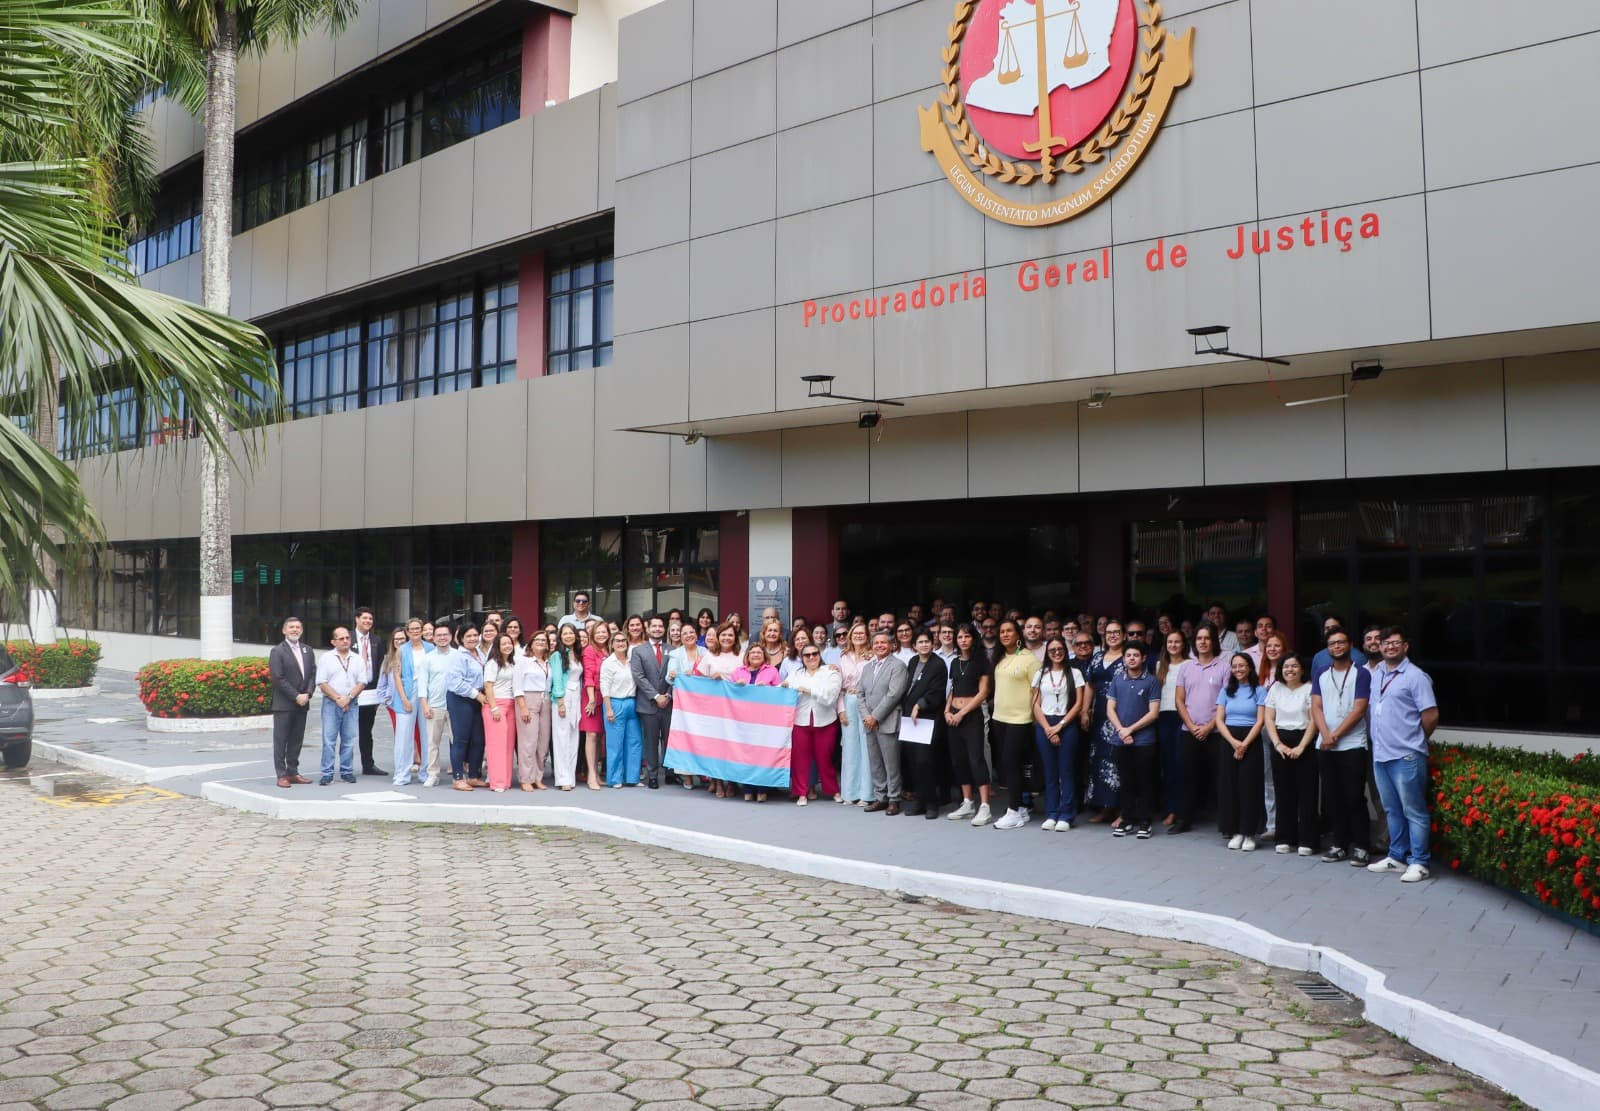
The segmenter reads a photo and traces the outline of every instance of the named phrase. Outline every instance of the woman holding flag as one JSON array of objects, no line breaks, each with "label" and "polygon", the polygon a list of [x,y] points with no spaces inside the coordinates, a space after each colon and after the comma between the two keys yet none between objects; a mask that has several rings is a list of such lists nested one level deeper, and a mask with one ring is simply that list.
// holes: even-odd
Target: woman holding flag
[{"label": "woman holding flag", "polygon": [[812,766],[816,767],[824,795],[839,796],[839,782],[834,766],[834,757],[839,735],[839,702],[842,678],[838,669],[822,665],[820,647],[807,636],[799,649],[801,667],[788,675],[783,685],[799,692],[791,753],[791,794],[797,805],[805,806],[811,796]]},{"label": "woman holding flag", "polygon": [[[769,661],[766,648],[760,642],[753,642],[746,651],[743,664],[734,670],[728,680],[737,685],[780,686],[780,676],[777,668]],[[768,790],[758,785],[744,784],[743,801],[766,802]],[[766,629],[779,628],[779,643],[781,644],[781,628],[772,622]]]}]

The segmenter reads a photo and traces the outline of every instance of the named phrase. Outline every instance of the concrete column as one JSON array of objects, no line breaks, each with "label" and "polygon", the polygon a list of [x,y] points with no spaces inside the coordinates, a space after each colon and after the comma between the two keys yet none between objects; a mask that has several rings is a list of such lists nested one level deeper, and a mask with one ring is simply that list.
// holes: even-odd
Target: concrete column
[{"label": "concrete column", "polygon": [[525,632],[542,625],[542,581],[540,561],[540,526],[538,521],[515,523],[512,528],[511,574],[512,578],[510,594],[512,610],[521,618]]},{"label": "concrete column", "polygon": [[[748,603],[750,568],[750,516],[742,511],[728,511],[720,514],[719,527],[719,574],[718,617],[719,623],[730,611],[743,613]],[[745,614],[747,628],[749,615]]]},{"label": "concrete column", "polygon": [[525,116],[537,112],[549,104],[565,102],[569,97],[570,89],[572,16],[566,13],[537,8],[528,15],[524,24],[521,91],[521,114]]},{"label": "concrete column", "polygon": [[825,508],[801,508],[792,511],[793,614],[805,616],[812,625],[830,621],[832,604],[839,596],[839,527],[832,510]]},{"label": "concrete column", "polygon": [[39,644],[51,644],[55,642],[58,619],[57,599],[54,591],[32,589],[29,593],[28,619],[31,640]]},{"label": "concrete column", "polygon": [[516,375],[519,380],[543,376],[546,371],[546,288],[547,276],[544,252],[532,251],[522,255],[519,259]]},{"label": "concrete column", "polygon": [[1295,507],[1293,489],[1289,484],[1276,484],[1265,490],[1266,548],[1266,582],[1267,610],[1277,618],[1280,631],[1284,633],[1292,649],[1299,622],[1295,609]]}]

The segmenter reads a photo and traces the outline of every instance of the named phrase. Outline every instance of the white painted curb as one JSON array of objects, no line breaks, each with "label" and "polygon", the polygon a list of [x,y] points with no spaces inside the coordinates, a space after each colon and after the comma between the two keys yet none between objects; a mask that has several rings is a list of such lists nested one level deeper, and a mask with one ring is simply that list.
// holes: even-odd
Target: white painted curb
[{"label": "white painted curb", "polygon": [[204,784],[201,797],[214,803],[283,820],[369,820],[521,825],[568,828],[843,883],[937,899],[958,905],[1207,945],[1279,968],[1316,973],[1364,1002],[1366,1019],[1433,1055],[1501,1087],[1533,1107],[1559,1111],[1600,1108],[1600,1075],[1536,1046],[1386,988],[1384,974],[1334,949],[1286,940],[1246,923],[1217,915],[823,855],[648,822],[580,808],[438,802],[421,803],[296,800],[213,782]]},{"label": "white painted curb", "polygon": [[270,729],[272,725],[272,714],[241,717],[204,718],[162,718],[146,714],[146,727],[149,732],[176,734],[200,734],[241,732]]},{"label": "white painted curb", "polygon": [[169,780],[251,765],[256,761],[241,761],[175,766],[146,766],[104,755],[46,742],[35,740],[33,744],[34,752],[61,763],[88,771],[141,784],[154,784]]},{"label": "white painted curb", "polygon": [[44,688],[34,687],[30,688],[32,700],[36,702],[56,702],[96,696],[100,694],[101,690],[97,684],[92,683],[88,686],[69,688]]}]

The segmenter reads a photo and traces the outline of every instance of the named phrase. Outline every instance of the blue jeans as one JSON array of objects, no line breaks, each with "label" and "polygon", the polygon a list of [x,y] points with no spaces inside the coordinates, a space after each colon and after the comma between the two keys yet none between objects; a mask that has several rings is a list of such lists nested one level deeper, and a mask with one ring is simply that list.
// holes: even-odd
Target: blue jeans
[{"label": "blue jeans", "polygon": [[1160,809],[1163,814],[1184,814],[1183,793],[1184,776],[1183,755],[1184,736],[1181,716],[1175,711],[1161,711],[1156,722],[1159,747],[1160,785]]},{"label": "blue jeans", "polygon": [[331,779],[335,773],[335,755],[337,751],[338,773],[343,778],[353,778],[353,761],[358,729],[358,707],[353,700],[346,709],[341,711],[333,700],[325,697],[321,703],[322,749],[320,774],[323,779]]},{"label": "blue jeans", "polygon": [[[1044,729],[1035,724],[1035,738],[1045,783],[1044,800],[1045,819],[1059,821],[1075,821],[1077,817],[1076,782],[1076,763],[1079,738],[1078,725],[1072,724],[1063,729],[1059,735],[1059,744],[1053,744],[1046,738]],[[1046,719],[1052,727],[1062,720],[1059,716],[1047,715]]]},{"label": "blue jeans", "polygon": [[1428,773],[1427,755],[1414,753],[1398,759],[1374,762],[1375,780],[1387,821],[1389,837],[1388,857],[1403,863],[1427,866],[1429,862],[1430,814],[1427,801]]},{"label": "blue jeans", "polygon": [[474,700],[447,691],[446,704],[450,719],[452,739],[450,755],[452,777],[456,782],[470,778],[482,779],[485,745],[481,706]]},{"label": "blue jeans", "polygon": [[611,698],[610,705],[616,720],[605,719],[606,749],[606,781],[608,786],[639,783],[643,751],[641,731],[634,698]]}]

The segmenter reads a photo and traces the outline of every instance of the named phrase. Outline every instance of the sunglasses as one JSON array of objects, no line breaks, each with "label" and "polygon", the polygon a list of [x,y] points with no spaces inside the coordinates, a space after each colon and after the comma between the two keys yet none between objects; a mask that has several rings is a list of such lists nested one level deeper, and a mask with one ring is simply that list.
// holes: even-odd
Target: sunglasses
[{"label": "sunglasses", "polygon": [[813,650],[809,650],[802,653],[802,658],[816,658],[821,654]]}]

